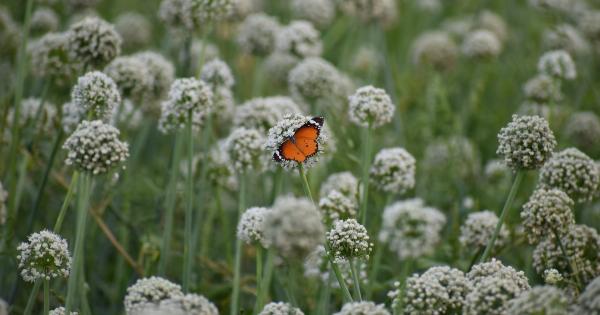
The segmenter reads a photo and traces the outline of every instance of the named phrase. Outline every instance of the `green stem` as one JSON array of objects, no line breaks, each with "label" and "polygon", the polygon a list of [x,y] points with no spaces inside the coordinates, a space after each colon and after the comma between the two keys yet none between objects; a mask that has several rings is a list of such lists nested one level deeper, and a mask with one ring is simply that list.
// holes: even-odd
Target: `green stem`
[{"label": "green stem", "polygon": [[480,259],[480,263],[485,262],[490,256],[496,240],[502,226],[504,222],[515,197],[521,182],[525,174],[523,170],[518,170],[514,177],[514,179],[508,196],[506,200],[499,219],[491,239],[489,241],[483,254]]},{"label": "green stem", "polygon": [[188,146],[187,175],[187,185],[186,200],[187,198],[185,217],[185,235],[184,254],[183,277],[183,291],[188,293],[190,285],[190,279],[192,266],[192,260],[193,256],[192,252],[193,240],[193,196],[194,192],[193,185],[193,157],[194,151],[193,146],[194,142],[192,125],[193,117],[191,109],[188,114],[188,120],[186,126]]},{"label": "green stem", "polygon": [[369,126],[365,129],[364,134],[363,160],[362,163],[362,184],[363,188],[362,192],[361,205],[359,215],[360,221],[361,219],[361,224],[366,226],[366,214],[368,202],[369,182],[370,157],[371,145],[371,134],[372,132],[371,125],[369,122]]},{"label": "green stem", "polygon": [[49,292],[50,291],[49,286],[49,280],[45,279],[44,281],[43,279],[44,285],[44,315],[48,315],[49,313],[49,301],[50,297]]},{"label": "green stem", "polygon": [[273,271],[273,264],[275,255],[272,250],[268,250],[266,262],[264,270],[263,277],[260,281],[261,281],[261,290],[258,295],[255,308],[255,314],[258,314],[262,309],[266,299],[270,287]]},{"label": "green stem", "polygon": [[287,269],[288,269],[286,280],[285,290],[287,294],[288,300],[291,305],[295,307],[299,307],[298,301],[296,295],[297,295],[296,282],[296,266],[292,263],[290,264],[289,264]]},{"label": "green stem", "polygon": [[354,300],[353,299],[347,287],[344,279],[339,268],[339,267],[332,258],[328,255],[328,258],[330,262],[332,269],[333,270],[339,285],[342,290],[344,302],[351,302]]},{"label": "green stem", "polygon": [[261,294],[262,287],[261,284],[263,276],[263,249],[261,245],[257,243],[256,248],[256,281],[257,301],[258,303],[258,298]]},{"label": "green stem", "polygon": [[27,302],[26,307],[23,313],[25,315],[31,315],[34,303],[35,303],[35,296],[36,298],[38,292],[41,285],[41,281],[37,281],[34,285],[31,292]]},{"label": "green stem", "polygon": [[[222,226],[223,230],[229,233],[231,230],[230,225],[231,227],[230,219],[227,212],[223,207],[221,197],[221,188],[217,186],[215,190],[215,197],[218,210],[220,214],[220,219]],[[225,241],[226,259],[228,264],[232,264],[233,260],[232,249],[231,242]]]},{"label": "green stem", "polygon": [[355,297],[356,300],[362,301],[362,297],[360,287],[360,283],[357,272],[354,259],[349,259],[349,263],[353,279],[354,287],[353,286]]},{"label": "green stem", "polygon": [[168,185],[167,188],[165,200],[165,227],[163,233],[161,248],[161,254],[159,263],[158,274],[163,276],[166,275],[166,267],[168,264],[170,254],[170,250],[173,226],[176,200],[176,188],[179,171],[180,155],[180,150],[182,139],[181,135],[175,134],[175,142],[173,148],[171,166]]},{"label": "green stem", "polygon": [[[236,241],[234,269],[233,289],[232,293],[230,315],[237,315],[239,310],[240,281],[241,271],[242,242],[241,239],[236,237]],[[245,177],[244,173],[239,175],[240,187],[238,205],[238,222],[245,208],[245,200],[246,188]]]},{"label": "green stem", "polygon": [[568,254],[556,229],[553,229],[553,232],[558,244],[560,249],[570,268],[575,278],[577,286],[577,290],[579,293],[582,288],[582,284],[581,280],[579,276],[579,272],[576,266]]},{"label": "green stem", "polygon": [[[8,160],[8,168],[4,170],[7,177],[12,178],[11,172],[13,171],[20,142],[20,130],[18,120],[20,116],[21,105],[26,74],[27,62],[27,55],[26,53],[30,30],[31,15],[33,8],[34,0],[27,0],[25,11],[24,23],[22,28],[23,32],[21,38],[21,44],[18,51],[17,62],[17,74],[15,86],[13,122],[11,132],[11,143]],[[14,179],[9,181],[9,191],[14,191]]]},{"label": "green stem", "polygon": [[78,208],[75,246],[73,260],[73,266],[69,277],[66,304],[66,314],[70,314],[70,311],[74,310],[76,305],[80,305],[78,302],[82,292],[79,292],[83,278],[83,266],[86,223],[87,219],[91,181],[90,175],[81,172],[81,177],[78,183],[77,202],[77,210]]},{"label": "green stem", "polygon": [[303,187],[307,196],[315,206],[317,206],[315,203],[307,178],[306,173],[305,171],[302,163],[299,163],[298,166],[299,172],[303,182]]},{"label": "green stem", "polygon": [[375,251],[373,258],[373,264],[370,272],[369,273],[369,281],[367,285],[366,294],[366,299],[370,301],[373,293],[373,286],[375,282],[376,284],[378,274],[381,264],[382,256],[384,251],[383,244],[379,244],[379,246],[376,246]]},{"label": "green stem", "polygon": [[323,285],[320,292],[319,297],[317,309],[316,315],[327,315],[329,310],[330,301],[331,293],[332,274],[333,273],[329,272],[328,275],[326,282]]}]

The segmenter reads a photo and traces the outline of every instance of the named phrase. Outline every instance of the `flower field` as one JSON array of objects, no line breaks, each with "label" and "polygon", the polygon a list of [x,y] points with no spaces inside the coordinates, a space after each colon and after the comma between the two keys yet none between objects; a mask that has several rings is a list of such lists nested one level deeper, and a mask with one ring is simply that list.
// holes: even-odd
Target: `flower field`
[{"label": "flower field", "polygon": [[0,7],[0,315],[238,315],[600,315],[600,38],[600,2],[593,0],[65,0],[7,0]]}]

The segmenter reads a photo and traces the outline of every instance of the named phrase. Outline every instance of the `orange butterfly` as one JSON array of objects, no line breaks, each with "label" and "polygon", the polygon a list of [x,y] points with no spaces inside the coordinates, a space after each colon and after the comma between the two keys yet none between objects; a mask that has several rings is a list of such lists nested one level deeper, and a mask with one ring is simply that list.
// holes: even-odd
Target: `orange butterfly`
[{"label": "orange butterfly", "polygon": [[286,140],[280,145],[278,150],[274,153],[273,158],[276,162],[280,162],[284,160],[291,161],[295,161],[299,163],[303,163],[309,158],[318,152],[318,144],[317,140],[320,134],[321,129],[324,123],[324,117],[314,117],[295,131],[294,136]]}]

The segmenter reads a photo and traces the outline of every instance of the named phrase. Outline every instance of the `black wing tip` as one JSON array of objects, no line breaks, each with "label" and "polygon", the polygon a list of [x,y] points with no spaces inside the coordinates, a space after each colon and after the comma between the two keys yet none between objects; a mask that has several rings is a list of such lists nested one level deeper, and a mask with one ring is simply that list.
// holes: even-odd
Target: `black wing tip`
[{"label": "black wing tip", "polygon": [[311,122],[313,122],[320,127],[322,127],[324,124],[324,117],[320,116],[316,116],[311,119]]}]

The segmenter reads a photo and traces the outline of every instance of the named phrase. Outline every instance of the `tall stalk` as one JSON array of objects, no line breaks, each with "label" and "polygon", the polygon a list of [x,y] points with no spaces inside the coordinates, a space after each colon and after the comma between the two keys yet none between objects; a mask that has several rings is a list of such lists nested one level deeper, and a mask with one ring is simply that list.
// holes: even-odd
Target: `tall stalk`
[{"label": "tall stalk", "polygon": [[329,254],[329,249],[327,245],[326,249],[327,253],[326,254],[329,261],[331,265],[331,267],[335,275],[339,285],[342,290],[344,303],[345,302],[353,302],[353,299],[349,291],[339,267],[335,261]]},{"label": "tall stalk", "polygon": [[256,292],[257,300],[256,300],[258,303],[258,298],[261,294],[262,288],[263,268],[263,251],[264,251],[261,245],[257,243],[256,248],[256,288],[257,294]]},{"label": "tall stalk", "polygon": [[556,229],[553,229],[553,232],[562,254],[567,262],[575,278],[578,293],[582,288],[582,283],[579,276],[579,272],[577,266],[573,263],[572,259],[568,255],[566,250],[558,233]]},{"label": "tall stalk", "polygon": [[493,234],[486,247],[480,260],[480,263],[485,262],[490,256],[496,240],[499,233],[515,197],[521,182],[525,174],[523,170],[518,170],[514,177],[512,185],[508,196],[506,200],[499,219]]},{"label": "tall stalk", "polygon": [[299,172],[303,183],[303,187],[306,194],[309,198],[315,207],[317,206],[315,203],[306,174],[304,167],[302,163],[299,163],[298,166]]},{"label": "tall stalk", "polygon": [[75,245],[74,251],[73,262],[68,282],[68,285],[66,301],[66,314],[70,314],[70,311],[74,310],[75,306],[80,304],[79,298],[83,292],[79,291],[82,286],[83,278],[84,249],[86,224],[88,213],[89,197],[91,186],[91,175],[81,172],[78,184],[77,201],[77,221]]},{"label": "tall stalk", "polygon": [[264,305],[270,287],[273,271],[273,263],[275,255],[273,250],[267,250],[267,257],[262,278],[259,280],[261,283],[260,285],[261,289],[258,293],[255,307],[255,314],[258,314],[262,309]]},{"label": "tall stalk", "polygon": [[366,226],[366,214],[368,203],[369,181],[369,176],[371,148],[371,138],[372,128],[370,122],[368,126],[364,131],[364,144],[363,149],[362,172],[362,187],[363,187],[361,199],[361,204],[359,213],[359,217],[362,225]]},{"label": "tall stalk", "polygon": [[49,291],[50,291],[49,286],[49,281],[48,279],[44,279],[43,281],[44,291],[44,306],[43,313],[44,315],[48,315],[49,313],[49,302],[50,298]]},{"label": "tall stalk", "polygon": [[174,217],[176,198],[176,188],[179,171],[180,153],[180,148],[183,136],[175,133],[175,142],[173,148],[172,155],[171,166],[165,201],[165,226],[164,228],[161,246],[161,253],[158,270],[158,274],[164,276],[166,273],[166,269],[169,259]]},{"label": "tall stalk", "polygon": [[194,192],[193,185],[193,157],[194,151],[193,147],[194,141],[192,124],[193,120],[193,114],[191,109],[188,114],[188,120],[186,126],[188,146],[187,174],[186,206],[185,218],[184,253],[183,276],[183,291],[188,293],[190,285],[190,280],[193,256],[192,250],[193,242],[193,196]]},{"label": "tall stalk", "polygon": [[358,276],[357,269],[356,271],[355,259],[349,259],[350,270],[351,270],[353,281],[354,286],[353,286],[355,297],[356,300],[362,301],[362,298],[360,286],[360,282]]},{"label": "tall stalk", "polygon": [[[235,315],[239,314],[239,304],[240,286],[241,266],[242,246],[242,242],[240,238],[236,237],[236,242],[234,268],[233,290],[232,290],[230,314]],[[240,185],[239,189],[238,212],[238,222],[245,208],[245,203],[246,185],[245,174],[240,174],[239,177]]]}]

